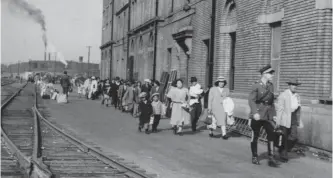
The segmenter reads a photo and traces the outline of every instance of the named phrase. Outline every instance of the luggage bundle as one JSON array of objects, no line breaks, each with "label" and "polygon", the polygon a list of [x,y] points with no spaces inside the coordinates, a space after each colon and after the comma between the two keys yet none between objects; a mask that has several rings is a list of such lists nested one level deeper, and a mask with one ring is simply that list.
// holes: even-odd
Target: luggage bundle
[{"label": "luggage bundle", "polygon": [[57,98],[57,103],[67,103],[67,101],[68,103],[67,98],[65,94],[58,94],[56,100]]}]

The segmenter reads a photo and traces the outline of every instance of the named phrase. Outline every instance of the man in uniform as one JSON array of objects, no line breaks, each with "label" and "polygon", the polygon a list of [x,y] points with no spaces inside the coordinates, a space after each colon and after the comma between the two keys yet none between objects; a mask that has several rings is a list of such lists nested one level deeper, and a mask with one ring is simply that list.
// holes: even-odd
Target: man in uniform
[{"label": "man in uniform", "polygon": [[258,159],[257,148],[259,133],[262,126],[267,134],[268,154],[269,156],[268,165],[272,167],[277,167],[278,165],[277,161],[274,158],[274,132],[275,126],[273,121],[276,115],[274,104],[274,96],[273,85],[271,82],[275,71],[271,67],[271,65],[268,65],[259,70],[261,74],[261,80],[258,81],[253,85],[248,99],[250,108],[251,110],[249,124],[252,130],[251,148],[252,154],[252,163],[258,165],[260,164]]}]

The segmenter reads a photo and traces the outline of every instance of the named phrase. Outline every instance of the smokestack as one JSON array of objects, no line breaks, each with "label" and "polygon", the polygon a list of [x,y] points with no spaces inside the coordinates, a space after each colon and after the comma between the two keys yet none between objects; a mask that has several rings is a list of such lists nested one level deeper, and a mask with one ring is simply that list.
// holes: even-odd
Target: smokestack
[{"label": "smokestack", "polygon": [[51,53],[48,53],[49,62],[51,59]]},{"label": "smokestack", "polygon": [[47,56],[47,52],[45,50],[44,52],[44,61],[46,61]]}]

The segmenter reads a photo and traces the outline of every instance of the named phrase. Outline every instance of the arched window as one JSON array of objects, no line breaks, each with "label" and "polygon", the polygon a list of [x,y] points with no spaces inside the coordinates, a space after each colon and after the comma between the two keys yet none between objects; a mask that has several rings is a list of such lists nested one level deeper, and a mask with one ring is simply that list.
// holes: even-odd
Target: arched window
[{"label": "arched window", "polygon": [[134,39],[132,39],[131,44],[131,52],[134,52],[134,46],[135,48]]}]

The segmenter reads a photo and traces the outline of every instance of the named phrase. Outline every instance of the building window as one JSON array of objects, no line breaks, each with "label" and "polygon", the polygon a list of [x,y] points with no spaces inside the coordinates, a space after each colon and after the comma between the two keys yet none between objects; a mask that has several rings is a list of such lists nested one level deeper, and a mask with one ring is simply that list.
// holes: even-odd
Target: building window
[{"label": "building window", "polygon": [[229,88],[230,90],[234,90],[234,86],[235,72],[235,54],[236,38],[236,32],[232,32],[234,33],[230,33],[231,41],[230,62],[229,80]]},{"label": "building window", "polygon": [[277,22],[270,25],[271,27],[271,63],[272,67],[275,71],[275,76],[273,80],[274,87],[274,91],[277,92],[279,92],[279,81],[280,65],[281,47],[281,22]]},{"label": "building window", "polygon": [[139,42],[139,49],[142,50],[143,46],[143,39],[141,35]]},{"label": "building window", "polygon": [[171,71],[172,57],[172,48],[168,48],[167,51],[167,62],[166,60],[167,72],[170,73]]}]

